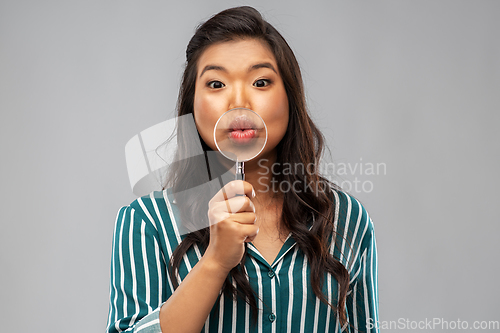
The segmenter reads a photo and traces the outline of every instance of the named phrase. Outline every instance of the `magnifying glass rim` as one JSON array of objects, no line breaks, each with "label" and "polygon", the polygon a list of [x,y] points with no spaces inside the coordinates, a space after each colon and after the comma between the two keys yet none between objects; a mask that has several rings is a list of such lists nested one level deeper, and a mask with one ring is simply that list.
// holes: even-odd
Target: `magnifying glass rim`
[{"label": "magnifying glass rim", "polygon": [[[223,113],[219,118],[216,123],[214,127],[214,141],[217,148],[220,153],[225,157],[235,162],[245,162],[250,160],[254,158],[260,154],[263,150],[265,147],[267,143],[268,135],[267,125],[265,123],[263,119],[259,114],[252,110],[247,108],[241,107],[237,107],[239,108],[233,108]],[[243,160],[234,159],[230,157],[223,153],[219,146],[217,142],[216,135],[216,129],[221,119],[228,113],[235,110],[247,110],[253,113],[259,117],[264,125],[265,133],[265,141],[262,147],[259,151],[259,152],[250,158]]]}]

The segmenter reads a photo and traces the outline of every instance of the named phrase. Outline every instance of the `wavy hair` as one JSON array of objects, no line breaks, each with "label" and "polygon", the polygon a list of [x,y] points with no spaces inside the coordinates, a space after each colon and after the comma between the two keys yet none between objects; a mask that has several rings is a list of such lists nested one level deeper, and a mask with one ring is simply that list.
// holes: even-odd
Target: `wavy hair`
[{"label": "wavy hair", "polygon": [[[193,109],[197,71],[197,63],[202,53],[211,45],[222,42],[247,38],[257,39],[265,43],[273,53],[278,65],[278,69],[283,81],[289,104],[289,123],[285,134],[277,148],[277,165],[318,165],[323,152],[324,144],[323,136],[310,117],[306,107],[302,77],[298,63],[293,52],[281,34],[270,24],[264,20],[258,11],[251,7],[243,6],[225,10],[217,14],[198,27],[186,49],[186,64],[181,83],[177,107],[178,116],[193,114]],[[292,184],[302,184],[300,190],[284,192],[281,222],[291,233],[297,244],[307,257],[311,267],[310,280],[315,296],[335,310],[342,325],[346,324],[346,297],[349,285],[349,275],[345,266],[340,263],[340,258],[335,258],[329,253],[330,243],[336,240],[333,221],[335,216],[335,202],[331,191],[335,186],[321,176],[316,168],[312,170],[296,170],[292,175],[287,172],[279,172],[274,176],[277,181]],[[196,200],[180,196],[183,191],[216,178],[222,173],[224,168],[217,169],[208,164],[210,148],[200,139],[205,155],[189,158],[183,155],[192,148],[193,140],[182,128],[178,128],[178,149],[176,153],[178,163],[172,165],[167,176],[168,182],[165,187],[172,187],[183,221],[189,221],[199,216],[206,215],[209,200],[215,193],[196,193]],[[238,264],[230,272],[223,286],[224,293],[244,299],[252,308],[252,317],[256,319],[257,307],[255,294],[244,271]],[[188,233],[174,252],[169,262],[169,274],[174,284],[174,289],[178,287],[176,278],[182,258],[189,248],[197,244],[206,250],[210,238],[209,227]],[[338,303],[333,304],[329,302],[322,291],[323,278],[329,272],[338,282]],[[315,192],[307,191],[305,179],[310,184],[326,186],[327,190]],[[197,172],[200,163],[207,166],[208,173],[204,174]],[[309,230],[310,213],[313,212],[313,225]],[[199,200],[200,196],[207,200]]]}]

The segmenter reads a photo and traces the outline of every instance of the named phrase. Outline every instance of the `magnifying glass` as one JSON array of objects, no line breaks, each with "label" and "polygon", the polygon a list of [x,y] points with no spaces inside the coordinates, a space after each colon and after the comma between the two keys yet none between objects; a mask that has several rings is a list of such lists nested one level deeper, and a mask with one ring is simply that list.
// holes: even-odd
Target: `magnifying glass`
[{"label": "magnifying glass", "polygon": [[245,180],[244,169],[244,163],[254,158],[262,152],[267,142],[268,133],[267,132],[267,127],[261,116],[252,110],[245,108],[234,108],[224,112],[215,124],[214,133],[214,140],[217,148],[222,155],[228,159],[236,162],[236,169],[235,180]]}]

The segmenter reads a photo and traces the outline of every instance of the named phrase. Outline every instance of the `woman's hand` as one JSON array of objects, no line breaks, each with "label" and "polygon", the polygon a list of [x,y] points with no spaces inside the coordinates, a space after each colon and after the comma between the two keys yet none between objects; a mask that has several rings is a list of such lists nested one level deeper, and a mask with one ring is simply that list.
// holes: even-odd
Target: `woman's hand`
[{"label": "woman's hand", "polygon": [[225,186],[210,200],[209,205],[208,215],[210,223],[210,242],[204,257],[228,272],[240,262],[243,256],[245,248],[245,242],[251,242],[257,235],[259,229],[255,224],[256,219],[255,208],[250,198],[254,197],[255,193],[251,184],[247,182],[239,180],[235,180],[230,182]]}]

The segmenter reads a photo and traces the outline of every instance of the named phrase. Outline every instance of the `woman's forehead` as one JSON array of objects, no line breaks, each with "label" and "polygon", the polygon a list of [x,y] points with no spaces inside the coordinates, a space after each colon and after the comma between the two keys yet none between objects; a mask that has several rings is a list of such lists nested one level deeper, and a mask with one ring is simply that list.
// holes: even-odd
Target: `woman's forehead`
[{"label": "woman's forehead", "polygon": [[227,70],[231,70],[240,69],[260,63],[268,63],[272,64],[274,68],[277,68],[277,64],[274,56],[267,44],[261,40],[251,38],[253,39],[240,39],[222,42],[214,44],[208,47],[201,55],[198,62],[198,73],[200,74],[206,66],[216,66],[223,67]]}]

